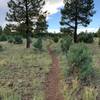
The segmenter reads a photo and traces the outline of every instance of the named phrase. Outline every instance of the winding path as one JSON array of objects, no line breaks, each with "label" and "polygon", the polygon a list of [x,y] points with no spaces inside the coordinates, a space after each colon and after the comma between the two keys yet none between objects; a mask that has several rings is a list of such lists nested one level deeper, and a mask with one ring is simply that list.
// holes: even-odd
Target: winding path
[{"label": "winding path", "polygon": [[58,55],[55,55],[50,47],[50,45],[47,46],[47,47],[49,54],[50,55],[52,60],[52,64],[51,69],[48,75],[47,74],[46,82],[45,87],[46,85],[45,90],[46,100],[63,100],[63,97],[61,93],[60,92],[59,88],[60,78],[59,74],[60,70],[59,65],[59,60],[57,56]]}]

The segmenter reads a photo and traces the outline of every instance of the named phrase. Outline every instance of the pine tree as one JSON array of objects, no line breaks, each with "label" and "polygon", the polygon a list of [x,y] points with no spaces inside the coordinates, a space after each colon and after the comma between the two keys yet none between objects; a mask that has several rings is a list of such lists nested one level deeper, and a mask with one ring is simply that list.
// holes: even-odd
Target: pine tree
[{"label": "pine tree", "polygon": [[85,26],[85,27],[90,24],[91,20],[91,18],[94,14],[95,13],[94,8],[94,1],[92,0],[64,0],[64,4],[65,3],[63,10],[62,8],[61,11],[62,16],[61,21],[60,23],[62,27],[61,28],[63,31],[63,28],[67,28],[65,29],[69,28],[74,31],[74,42],[77,42],[77,30],[79,25]]},{"label": "pine tree", "polygon": [[25,23],[25,25],[26,31],[25,29],[26,33],[26,39],[27,41],[26,48],[30,48],[30,39],[31,35],[30,28],[30,22],[33,22],[33,25],[35,21],[41,12],[41,10],[43,6],[45,3],[45,1],[43,0],[11,0],[8,2],[9,12],[8,11],[7,15],[6,19],[9,21],[12,21],[20,23]]},{"label": "pine tree", "polygon": [[48,28],[48,27],[45,14],[41,14],[43,15],[40,15],[36,23],[36,27],[34,32],[37,33],[46,33]]}]

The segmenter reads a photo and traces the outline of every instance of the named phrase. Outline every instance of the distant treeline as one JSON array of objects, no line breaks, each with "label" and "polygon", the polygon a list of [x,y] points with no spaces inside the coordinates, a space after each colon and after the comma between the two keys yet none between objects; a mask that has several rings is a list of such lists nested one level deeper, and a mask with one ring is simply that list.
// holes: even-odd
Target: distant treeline
[{"label": "distant treeline", "polygon": [[68,34],[58,33],[36,33],[38,34],[33,34],[33,37],[37,38],[40,37],[48,37],[49,39],[49,37],[53,38],[54,37],[58,37],[59,38],[64,37]]}]

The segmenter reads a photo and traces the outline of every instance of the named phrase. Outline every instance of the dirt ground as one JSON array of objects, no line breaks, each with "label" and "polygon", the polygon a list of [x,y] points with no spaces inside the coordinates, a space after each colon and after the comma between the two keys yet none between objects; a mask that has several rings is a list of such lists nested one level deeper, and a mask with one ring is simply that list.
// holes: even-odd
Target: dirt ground
[{"label": "dirt ground", "polygon": [[50,47],[50,46],[51,45],[47,46],[48,51],[50,56],[51,56],[52,62],[51,70],[50,71],[48,75],[47,74],[45,89],[46,100],[63,100],[63,97],[61,93],[60,92],[59,87],[60,77],[59,73],[60,71],[59,64],[59,60],[57,56],[58,55],[55,55]]}]

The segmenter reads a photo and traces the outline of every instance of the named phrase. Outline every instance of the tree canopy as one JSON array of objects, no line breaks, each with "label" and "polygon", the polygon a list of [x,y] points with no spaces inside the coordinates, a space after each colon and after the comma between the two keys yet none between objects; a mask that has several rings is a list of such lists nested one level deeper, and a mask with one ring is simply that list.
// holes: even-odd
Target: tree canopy
[{"label": "tree canopy", "polygon": [[74,42],[77,42],[77,30],[79,25],[85,26],[85,27],[90,24],[91,20],[92,22],[91,18],[94,14],[95,13],[94,8],[94,1],[92,0],[64,0],[64,4],[65,4],[63,9],[61,9],[61,15],[62,13],[61,21],[60,23],[62,27],[61,26],[62,31],[64,29],[65,31],[65,27],[67,29],[69,28],[74,31]]},{"label": "tree canopy", "polygon": [[44,14],[40,15],[36,23],[36,27],[34,32],[39,33],[46,33],[48,28],[48,24],[47,23],[45,14],[43,15]]},{"label": "tree canopy", "polygon": [[26,47],[29,48],[30,46],[30,39],[31,35],[30,32],[31,34],[30,29],[30,22],[34,23],[32,24],[35,25],[33,24],[37,21],[36,20],[42,11],[41,11],[44,4],[45,4],[45,0],[11,0],[8,2],[9,12],[7,14],[6,20],[9,21],[18,22],[19,24],[24,23],[25,23],[26,35],[27,42]]}]

